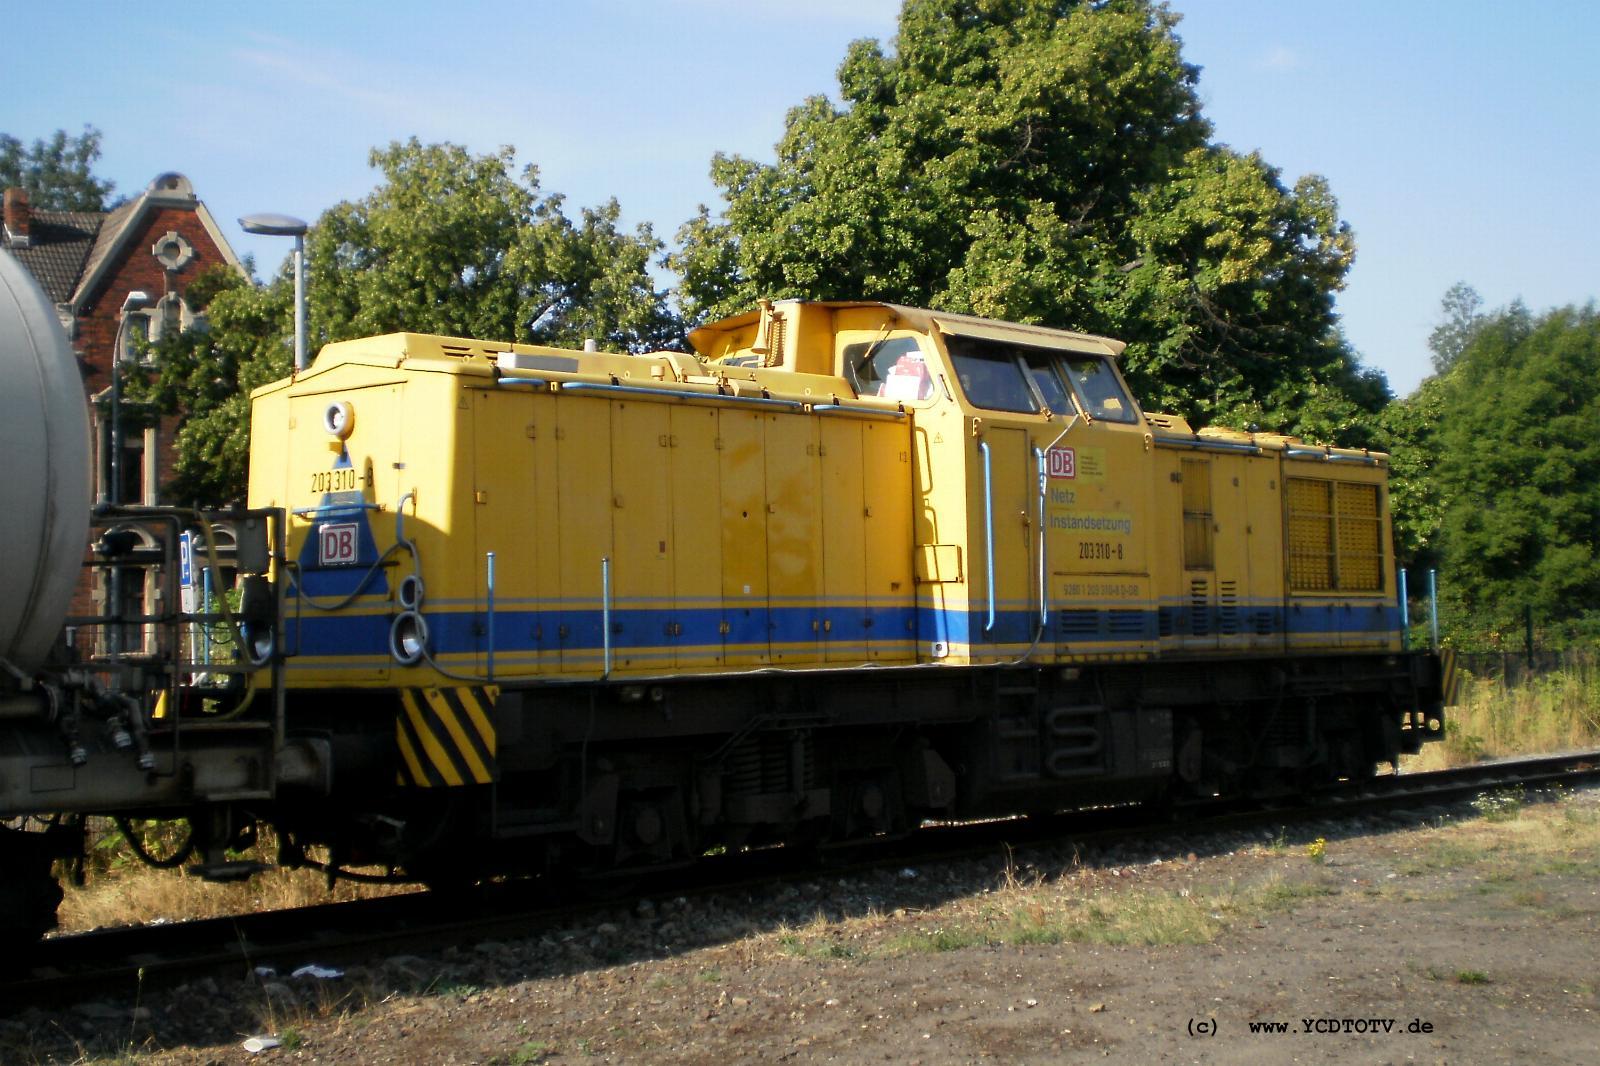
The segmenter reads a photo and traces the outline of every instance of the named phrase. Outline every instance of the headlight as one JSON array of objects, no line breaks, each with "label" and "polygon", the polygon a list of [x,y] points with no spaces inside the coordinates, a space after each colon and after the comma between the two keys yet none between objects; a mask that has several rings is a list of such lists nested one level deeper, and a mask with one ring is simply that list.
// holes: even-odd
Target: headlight
[{"label": "headlight", "polygon": [[413,665],[418,662],[427,654],[428,630],[424,617],[414,610],[407,610],[396,616],[391,626],[390,639],[390,651],[395,660],[403,665]]}]

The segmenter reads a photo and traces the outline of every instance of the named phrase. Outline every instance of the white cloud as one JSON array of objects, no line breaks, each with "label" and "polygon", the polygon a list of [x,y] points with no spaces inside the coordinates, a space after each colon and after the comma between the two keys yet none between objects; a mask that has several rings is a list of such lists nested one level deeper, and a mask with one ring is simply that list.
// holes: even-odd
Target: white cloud
[{"label": "white cloud", "polygon": [[1273,45],[1257,64],[1264,69],[1282,72],[1293,72],[1305,68],[1305,59],[1297,50],[1284,45]]}]

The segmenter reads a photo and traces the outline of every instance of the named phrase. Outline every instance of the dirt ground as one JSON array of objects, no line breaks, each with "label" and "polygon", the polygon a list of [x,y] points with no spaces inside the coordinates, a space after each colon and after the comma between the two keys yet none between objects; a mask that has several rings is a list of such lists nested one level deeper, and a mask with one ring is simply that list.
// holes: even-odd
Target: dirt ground
[{"label": "dirt ground", "polygon": [[[30,1010],[0,1021],[0,1062],[276,1063],[726,1063],[741,1062],[1050,1063],[1104,1058],[1120,1062],[1596,1062],[1600,1031],[1600,791],[1548,798],[1497,794],[1455,811],[1262,834],[1164,840],[1092,855],[1042,852],[790,886],[767,897],[651,901],[590,928],[560,930],[525,942],[467,944],[434,956],[395,956],[326,980],[269,975],[235,983],[201,982],[128,1003],[89,1003],[58,1014]],[[250,1036],[272,1036],[280,1046],[254,1055],[241,1045]]]}]

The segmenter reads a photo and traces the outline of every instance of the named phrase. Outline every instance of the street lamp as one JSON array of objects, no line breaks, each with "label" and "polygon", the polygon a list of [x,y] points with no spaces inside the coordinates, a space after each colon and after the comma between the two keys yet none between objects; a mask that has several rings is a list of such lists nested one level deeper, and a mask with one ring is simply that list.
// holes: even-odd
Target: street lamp
[{"label": "street lamp", "polygon": [[295,314],[294,367],[297,372],[306,367],[306,311],[304,277],[304,236],[308,228],[307,223],[291,216],[269,213],[260,213],[241,217],[238,221],[245,232],[258,235],[294,237]]},{"label": "street lamp", "polygon": [[151,307],[154,302],[148,292],[137,290],[128,292],[121,309],[111,368],[111,450],[109,503],[121,504],[123,445],[121,423],[122,393],[122,364],[127,358],[127,328],[132,313]]}]

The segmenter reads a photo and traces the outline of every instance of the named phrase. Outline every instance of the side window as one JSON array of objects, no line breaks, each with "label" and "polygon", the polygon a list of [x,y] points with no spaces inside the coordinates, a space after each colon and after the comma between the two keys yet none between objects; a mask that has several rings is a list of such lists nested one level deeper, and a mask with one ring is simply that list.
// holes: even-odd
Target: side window
[{"label": "side window", "polygon": [[1118,381],[1108,361],[1096,356],[1068,356],[1064,360],[1068,374],[1088,414],[1095,419],[1130,424],[1138,420],[1134,407]]},{"label": "side window", "polygon": [[949,336],[947,345],[962,391],[973,405],[994,410],[1035,414],[1039,409],[1038,403],[1018,360],[1016,349],[1008,345],[964,336]]},{"label": "side window", "polygon": [[904,336],[887,339],[876,343],[860,343],[847,345],[842,352],[844,375],[859,395],[906,401],[931,399],[933,392],[933,381],[924,356],[914,337]]}]

